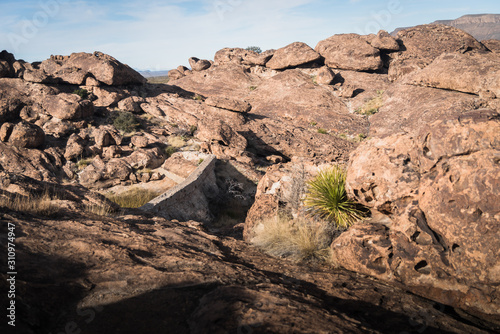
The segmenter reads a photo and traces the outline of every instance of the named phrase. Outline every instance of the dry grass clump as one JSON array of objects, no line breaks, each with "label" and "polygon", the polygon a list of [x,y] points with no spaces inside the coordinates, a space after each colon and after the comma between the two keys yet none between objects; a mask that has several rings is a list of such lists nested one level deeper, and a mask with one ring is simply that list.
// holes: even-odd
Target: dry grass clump
[{"label": "dry grass clump", "polygon": [[378,112],[381,107],[383,106],[383,102],[382,98],[384,91],[382,90],[378,90],[377,92],[377,96],[371,99],[367,100],[363,106],[357,109],[356,110],[355,112],[360,114],[369,116],[374,114]]},{"label": "dry grass clump", "polygon": [[52,201],[59,200],[58,196],[52,194],[47,190],[40,195],[31,195],[25,196],[20,194],[16,194],[12,196],[8,196],[5,194],[0,194],[0,207],[6,208],[14,211],[18,211],[42,216],[49,216],[53,215],[59,211],[59,207]]},{"label": "dry grass clump", "polygon": [[175,148],[175,149],[179,149],[185,146],[186,144],[186,138],[182,136],[171,136],[169,137],[168,138],[168,142],[169,146]]},{"label": "dry grass clump", "polygon": [[82,170],[86,168],[86,167],[92,163],[93,159],[94,158],[81,158],[76,164],[76,168],[77,166],[78,170]]},{"label": "dry grass clump", "polygon": [[365,213],[359,204],[349,199],[345,188],[346,176],[345,170],[339,166],[334,166],[330,168],[320,171],[316,177],[307,182],[308,188],[305,199],[304,204],[312,214],[329,221],[338,229],[346,229],[355,222],[363,218]]},{"label": "dry grass clump", "polygon": [[138,208],[142,206],[161,194],[159,192],[141,188],[136,187],[129,190],[119,194],[106,194],[105,196],[111,201],[117,204],[123,208]]},{"label": "dry grass clump", "polygon": [[100,216],[105,216],[105,217],[109,216],[115,212],[115,210],[110,206],[104,203],[102,204],[89,204],[85,205],[84,209],[86,213],[87,213]]},{"label": "dry grass clump", "polygon": [[280,215],[262,220],[255,231],[255,236],[252,241],[254,245],[260,248],[269,255],[289,258],[296,261],[311,260],[317,260],[326,261],[329,257],[329,246],[332,239],[333,231],[331,227],[324,223],[301,218],[293,220]]}]

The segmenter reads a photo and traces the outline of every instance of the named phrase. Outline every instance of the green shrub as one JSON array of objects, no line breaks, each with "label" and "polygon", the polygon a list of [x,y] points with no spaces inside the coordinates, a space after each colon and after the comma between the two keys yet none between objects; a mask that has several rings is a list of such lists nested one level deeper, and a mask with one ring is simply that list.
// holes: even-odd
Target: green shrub
[{"label": "green shrub", "polygon": [[115,128],[126,133],[129,133],[134,131],[138,128],[140,124],[138,122],[136,118],[132,113],[128,112],[121,111],[118,115],[114,120],[114,124]]},{"label": "green shrub", "polygon": [[318,128],[317,131],[318,133],[323,134],[327,134],[328,133],[327,130],[326,130],[322,128]]},{"label": "green shrub", "polygon": [[308,182],[308,188],[305,199],[304,204],[313,215],[316,215],[333,223],[337,229],[344,229],[350,226],[355,222],[363,218],[364,212],[361,206],[348,198],[345,188],[346,173],[340,166],[333,166],[333,167],[322,171],[314,178]]},{"label": "green shrub", "polygon": [[86,99],[88,98],[89,94],[87,90],[86,89],[82,89],[80,88],[75,90],[74,89],[73,94],[79,95],[81,98]]},{"label": "green shrub", "polygon": [[256,46],[250,46],[246,48],[246,50],[251,51],[257,52],[258,54],[262,53],[262,49],[260,47]]},{"label": "green shrub", "polygon": [[365,102],[363,106],[355,110],[356,113],[368,116],[370,116],[378,112],[381,107],[383,106],[383,102],[382,98],[384,91],[382,90],[377,90],[377,96],[374,97],[366,101]]},{"label": "green shrub", "polygon": [[251,86],[249,87],[250,91],[255,91],[253,90],[257,89],[257,86]]},{"label": "green shrub", "polygon": [[196,125],[191,125],[190,128],[189,132],[192,137],[197,130],[198,129]]},{"label": "green shrub", "polygon": [[177,152],[177,148],[176,148],[172,146],[169,146],[164,149],[166,150],[164,150],[167,157],[168,158],[172,156],[173,154]]}]

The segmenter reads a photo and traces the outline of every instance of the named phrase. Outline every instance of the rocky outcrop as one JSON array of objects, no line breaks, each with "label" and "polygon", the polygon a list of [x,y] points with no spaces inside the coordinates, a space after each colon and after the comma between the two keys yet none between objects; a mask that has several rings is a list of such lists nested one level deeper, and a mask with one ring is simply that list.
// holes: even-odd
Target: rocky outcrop
[{"label": "rocky outcrop", "polygon": [[240,65],[265,66],[266,64],[271,58],[273,56],[274,50],[270,50],[259,54],[257,52],[240,48],[225,48],[216,52],[214,59],[214,65],[221,65],[229,63]]},{"label": "rocky outcrop", "polygon": [[44,61],[39,65],[25,71],[23,78],[27,81],[42,83],[62,83],[78,85],[86,85],[93,86],[98,85],[119,86],[124,85],[143,84],[146,80],[139,73],[112,57],[101,52],[87,53],[74,53],[69,56],[53,56],[49,59]]},{"label": "rocky outcrop", "polygon": [[441,55],[445,53],[454,53],[458,52],[463,53],[476,50],[485,52],[486,48],[473,37],[465,32],[456,28],[437,24],[423,25],[401,31],[397,33],[397,38],[403,50],[392,55],[389,70],[389,79],[396,80],[414,71],[425,67]]},{"label": "rocky outcrop", "polygon": [[352,156],[349,164],[347,184],[349,193],[360,202],[383,214],[342,234],[332,245],[335,260],[346,268],[388,280],[400,281],[422,295],[447,304],[488,314],[498,314],[499,298],[492,287],[498,284],[497,261],[493,255],[500,250],[500,244],[497,239],[498,229],[498,197],[495,190],[500,176],[500,170],[494,160],[500,157],[498,135],[500,128],[500,114],[490,110],[476,110],[462,113],[457,117],[438,120],[415,132],[407,134],[395,134],[382,138],[375,138],[361,145]]},{"label": "rocky outcrop", "polygon": [[348,70],[363,71],[377,71],[383,67],[383,63],[380,57],[380,51],[368,43],[362,36],[355,34],[343,34],[339,35],[335,35],[319,42],[315,49],[321,56],[325,58],[325,64],[331,68]]},{"label": "rocky outcrop", "polygon": [[15,73],[13,65],[16,60],[12,54],[7,52],[8,51],[3,50],[0,54],[0,78],[10,77],[14,77]]},{"label": "rocky outcrop", "polygon": [[296,42],[284,47],[279,49],[275,51],[271,59],[266,63],[266,67],[276,70],[282,70],[288,68],[295,67],[317,61],[322,57],[310,47],[306,44],[301,42]]},{"label": "rocky outcrop", "polygon": [[415,71],[406,77],[404,82],[417,85],[456,91],[475,94],[491,98],[500,97],[500,58],[494,53],[473,53],[469,52],[464,54],[460,53],[448,54],[444,54],[437,58],[429,65],[421,70]]}]

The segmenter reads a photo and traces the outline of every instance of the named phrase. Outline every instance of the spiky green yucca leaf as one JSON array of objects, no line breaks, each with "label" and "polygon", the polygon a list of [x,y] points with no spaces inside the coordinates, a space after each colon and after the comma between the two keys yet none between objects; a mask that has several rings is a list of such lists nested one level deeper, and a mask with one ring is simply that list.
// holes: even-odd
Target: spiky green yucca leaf
[{"label": "spiky green yucca leaf", "polygon": [[322,171],[314,178],[308,182],[308,189],[304,203],[312,213],[330,221],[338,228],[344,229],[350,226],[356,221],[363,217],[363,213],[359,208],[357,204],[348,198],[345,188],[346,173],[341,167],[333,166],[333,167]]}]

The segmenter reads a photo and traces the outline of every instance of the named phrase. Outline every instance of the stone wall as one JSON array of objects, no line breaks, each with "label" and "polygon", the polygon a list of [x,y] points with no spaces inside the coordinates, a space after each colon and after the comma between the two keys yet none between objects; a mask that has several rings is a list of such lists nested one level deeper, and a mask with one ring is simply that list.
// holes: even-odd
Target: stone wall
[{"label": "stone wall", "polygon": [[208,223],[213,220],[213,216],[209,209],[209,200],[217,196],[218,192],[214,170],[217,158],[213,155],[209,155],[192,174],[181,183],[162,194],[144,205],[140,209],[146,211],[156,213],[170,220],[175,219],[182,221],[194,220],[201,222]]}]

